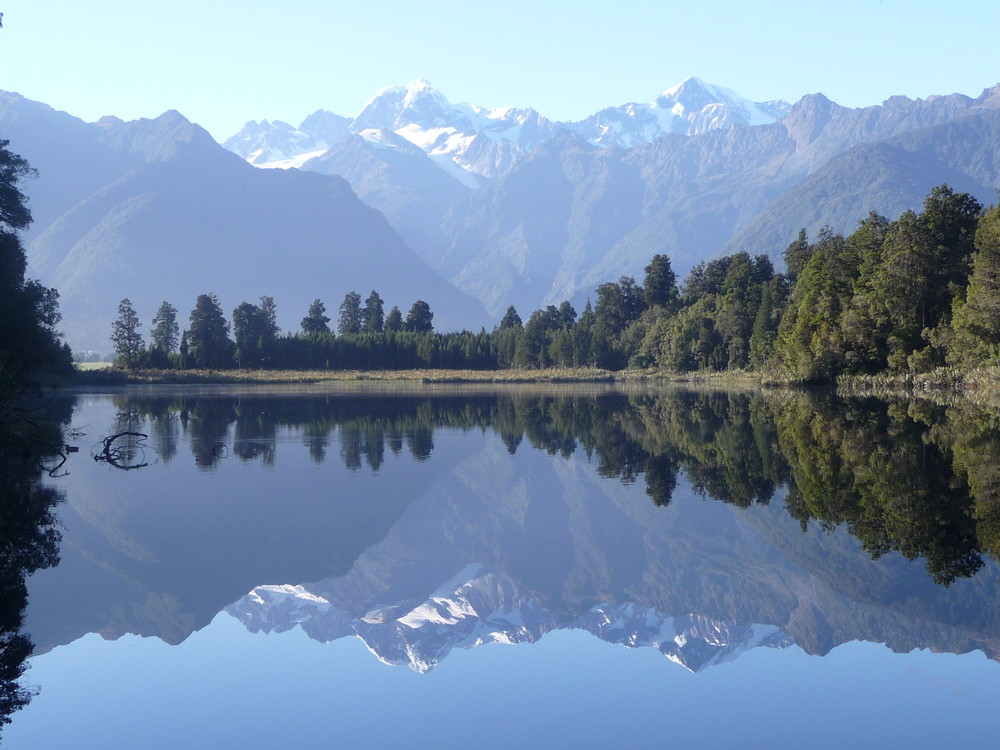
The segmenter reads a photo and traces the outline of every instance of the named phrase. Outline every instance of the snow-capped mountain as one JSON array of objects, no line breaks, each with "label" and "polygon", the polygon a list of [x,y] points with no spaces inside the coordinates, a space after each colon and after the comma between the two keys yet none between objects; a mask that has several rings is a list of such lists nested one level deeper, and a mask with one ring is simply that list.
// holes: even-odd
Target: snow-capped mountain
[{"label": "snow-capped mountain", "polygon": [[[756,103],[742,98],[731,91],[690,78],[647,104],[629,103],[605,109],[579,122],[553,122],[534,110],[508,107],[490,109],[467,104],[454,104],[428,82],[419,79],[405,86],[385,88],[377,93],[351,120],[320,110],[309,116],[298,128],[283,122],[250,122],[223,145],[259,167],[300,167],[355,133],[382,145],[388,140],[382,131],[395,133],[421,149],[455,177],[454,166],[471,175],[488,179],[504,174],[526,154],[561,130],[576,132],[597,146],[635,147],[668,133],[692,135],[715,129],[776,122],[790,107],[781,101]],[[464,183],[473,188],[478,182],[465,179]]]},{"label": "snow-capped mountain", "polygon": [[759,103],[744,99],[731,90],[706,83],[696,78],[692,77],[666,91],[649,104],[628,103],[617,107],[607,108],[578,123],[568,124],[568,128],[582,135],[594,145],[631,148],[647,143],[665,134],[696,135],[717,129],[774,123],[788,112],[791,106],[781,100]]},{"label": "snow-capped mountain", "polygon": [[437,665],[455,648],[466,649],[485,644],[535,642],[545,634],[556,629],[582,629],[608,642],[632,648],[655,648],[667,658],[693,672],[733,660],[746,651],[758,647],[784,648],[794,643],[790,636],[773,625],[733,625],[697,615],[673,617],[633,603],[608,603],[595,606],[576,619],[565,623],[520,590],[509,577],[477,564],[469,564],[418,604],[383,605],[357,618],[348,613],[348,604],[335,601],[309,586],[277,585],[260,586],[225,610],[253,632],[284,632],[298,626],[315,641],[328,642],[347,636],[359,636],[374,655],[388,665],[404,665],[423,674]]}]

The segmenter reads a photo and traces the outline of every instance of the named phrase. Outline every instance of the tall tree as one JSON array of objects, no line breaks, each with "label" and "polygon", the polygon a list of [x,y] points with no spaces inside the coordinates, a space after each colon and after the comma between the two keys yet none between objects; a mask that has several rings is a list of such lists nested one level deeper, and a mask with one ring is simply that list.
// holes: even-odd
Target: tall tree
[{"label": "tall tree", "polygon": [[27,228],[32,220],[26,198],[19,188],[19,181],[35,173],[25,160],[8,149],[9,141],[0,139],[0,369],[5,381],[16,384],[26,383],[45,370],[71,368],[71,355],[68,348],[59,341],[59,335],[55,328],[60,320],[57,291],[42,286],[39,282],[25,279],[26,255],[18,232]]},{"label": "tall tree", "polygon": [[262,313],[264,325],[263,334],[266,339],[273,339],[277,337],[280,331],[277,321],[276,305],[273,297],[269,296],[262,296],[260,299],[260,308]]},{"label": "tall tree", "polygon": [[351,291],[346,294],[339,308],[338,332],[341,336],[359,333],[362,327],[361,298],[357,292]]},{"label": "tall tree", "polygon": [[399,331],[403,329],[403,318],[400,310],[397,306],[393,306],[386,318],[384,326],[386,331]]},{"label": "tall tree", "polygon": [[179,326],[177,320],[177,310],[169,302],[163,301],[152,321],[152,329],[150,334],[151,346],[167,354],[171,353],[176,349],[179,342]]},{"label": "tall tree", "polygon": [[215,293],[199,295],[190,316],[190,325],[187,332],[190,359],[195,367],[204,368],[223,368],[232,366],[232,356],[233,344],[229,337],[229,324],[226,320]]},{"label": "tall tree", "polygon": [[266,311],[261,307],[243,301],[233,312],[233,332],[235,340],[235,357],[237,365],[241,367],[257,367],[261,366],[268,340],[274,337],[269,333],[273,330]]},{"label": "tall tree", "polygon": [[513,305],[510,305],[507,309],[499,324],[500,329],[517,328],[522,328],[522,320]]},{"label": "tall tree", "polygon": [[647,307],[662,307],[668,312],[673,312],[678,304],[679,294],[676,275],[673,271],[669,257],[664,254],[656,254],[644,270],[643,293]]},{"label": "tall tree", "polygon": [[127,368],[131,369],[136,365],[139,353],[143,345],[143,341],[139,329],[141,325],[140,320],[129,299],[125,298],[120,303],[118,309],[118,316],[112,326],[111,341],[119,361]]},{"label": "tall tree", "polygon": [[433,330],[432,321],[434,316],[427,302],[420,300],[416,300],[413,304],[407,314],[404,326],[406,330],[416,332],[429,332]]},{"label": "tall tree", "polygon": [[372,290],[365,302],[364,308],[360,311],[363,331],[377,333],[382,331],[384,326],[384,302],[375,290]]},{"label": "tall tree", "polygon": [[993,206],[980,219],[975,237],[975,253],[971,275],[965,297],[956,301],[953,323],[955,338],[949,350],[948,359],[951,363],[969,365],[1000,363],[1000,206]]},{"label": "tall tree", "polygon": [[805,228],[801,228],[797,237],[783,252],[783,256],[786,266],[786,275],[793,284],[798,278],[812,254],[815,248],[809,243]]},{"label": "tall tree", "polygon": [[309,308],[306,317],[301,320],[301,330],[305,335],[313,334],[330,333],[329,325],[330,319],[325,313],[326,309],[324,303],[319,299],[315,299]]}]

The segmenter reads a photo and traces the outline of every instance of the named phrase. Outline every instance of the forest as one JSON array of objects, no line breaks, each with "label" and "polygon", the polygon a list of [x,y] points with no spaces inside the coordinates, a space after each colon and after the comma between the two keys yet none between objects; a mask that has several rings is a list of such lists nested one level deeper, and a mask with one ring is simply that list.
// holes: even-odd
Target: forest
[{"label": "forest", "polygon": [[973,367],[998,363],[1000,340],[1000,207],[985,208],[973,197],[942,185],[929,192],[920,212],[908,211],[893,221],[872,212],[848,237],[824,229],[811,240],[803,229],[782,254],[786,270],[777,271],[767,256],[742,253],[699,263],[680,285],[667,254],[652,255],[641,282],[628,276],[601,284],[580,313],[567,301],[532,312],[525,321],[512,306],[492,330],[435,333],[430,305],[417,299],[404,317],[398,306],[385,313],[383,299],[373,289],[365,300],[354,290],[343,298],[334,324],[319,298],[309,307],[298,331],[281,333],[276,323],[276,302],[271,296],[239,304],[228,320],[214,294],[199,295],[185,330],[180,331],[177,308],[164,301],[152,322],[148,346],[141,335],[141,322],[128,299],[122,300],[111,334],[119,366],[130,368],[387,369],[444,368],[481,370],[558,367],[639,368],[670,372],[749,370],[796,382],[830,382],[843,374],[920,373],[942,366]]}]

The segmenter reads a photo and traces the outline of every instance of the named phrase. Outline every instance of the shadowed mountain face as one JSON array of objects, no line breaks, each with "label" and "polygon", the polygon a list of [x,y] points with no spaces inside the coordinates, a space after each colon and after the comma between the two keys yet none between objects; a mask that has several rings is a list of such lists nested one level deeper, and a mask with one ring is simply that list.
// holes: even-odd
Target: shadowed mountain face
[{"label": "shadowed mountain face", "polygon": [[112,638],[131,631],[177,643],[225,609],[253,630],[284,631],[297,626],[319,641],[359,635],[382,660],[426,672],[454,649],[496,642],[530,642],[555,629],[583,629],[613,643],[654,649],[696,671],[758,646],[799,646],[821,654],[850,639],[883,642],[893,648],[1000,654],[996,508],[1000,502],[995,469],[1000,443],[991,415],[966,406],[715,393],[648,393],[589,388],[551,391],[261,393],[81,396],[76,416],[94,436],[129,429],[149,435],[137,470],[123,472],[103,462],[79,461],[66,481],[62,564],[32,577],[27,625],[42,651],[95,631]]},{"label": "shadowed mountain face", "polygon": [[39,172],[39,179],[29,187],[35,223],[27,240],[31,272],[59,289],[65,337],[73,347],[105,349],[119,299],[130,297],[141,317],[150,319],[164,299],[186,312],[200,293],[215,292],[226,310],[265,295],[276,298],[280,326],[294,331],[313,299],[322,298],[333,308],[347,291],[377,289],[387,304],[406,308],[418,298],[429,302],[441,330],[487,323],[482,306],[441,279],[403,243],[381,214],[360,202],[343,178],[291,171],[258,171],[217,145],[205,131],[171,111],[158,118],[127,123],[108,118],[91,125],[10,94],[0,99],[0,131]]}]

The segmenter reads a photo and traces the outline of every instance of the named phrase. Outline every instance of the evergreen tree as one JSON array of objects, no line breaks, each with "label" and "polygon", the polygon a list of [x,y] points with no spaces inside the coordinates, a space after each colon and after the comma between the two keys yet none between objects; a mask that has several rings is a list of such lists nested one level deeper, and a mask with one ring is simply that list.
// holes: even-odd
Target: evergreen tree
[{"label": "evergreen tree", "polygon": [[330,319],[325,313],[325,304],[319,299],[315,299],[309,308],[306,317],[301,320],[301,330],[305,335],[315,334],[330,333],[329,325]]},{"label": "evergreen tree", "polygon": [[397,332],[402,330],[403,326],[403,320],[401,312],[397,306],[393,306],[386,318],[384,326],[386,331]]},{"label": "evergreen tree", "polygon": [[518,328],[522,328],[522,320],[518,314],[514,306],[509,306],[499,325],[500,329]]},{"label": "evergreen tree", "polygon": [[26,161],[8,149],[9,141],[0,139],[0,371],[5,382],[17,386],[28,383],[44,370],[70,370],[72,357],[68,348],[59,341],[59,334],[55,328],[60,319],[57,291],[42,286],[39,282],[25,279],[26,255],[18,232],[27,228],[32,220],[26,197],[19,189],[18,182],[35,173]]},{"label": "evergreen tree", "polygon": [[653,256],[649,264],[645,267],[645,274],[642,287],[644,299],[647,307],[662,307],[668,312],[672,312],[677,308],[679,301],[679,294],[676,275],[673,271],[669,257],[664,254],[658,254]]},{"label": "evergreen tree", "polygon": [[262,296],[260,299],[260,307],[265,325],[264,330],[265,337],[275,339],[280,333],[280,329],[277,323],[277,318],[276,305],[273,297],[269,296]]},{"label": "evergreen tree", "polygon": [[378,333],[382,331],[384,327],[384,302],[374,289],[365,301],[365,305],[361,312],[361,317],[362,329],[367,332]]},{"label": "evergreen tree", "polygon": [[566,329],[571,329],[576,322],[577,314],[571,303],[567,300],[564,300],[559,306],[558,310],[561,326]]},{"label": "evergreen tree", "polygon": [[972,366],[984,363],[1000,364],[1000,206],[993,206],[979,220],[975,240],[975,252],[971,275],[965,297],[956,301],[953,323],[955,337],[948,354],[948,361],[953,364]]},{"label": "evergreen tree", "polygon": [[177,320],[177,310],[169,302],[163,301],[152,321],[151,342],[151,347],[157,349],[165,354],[170,354],[176,349],[179,342],[179,326]]},{"label": "evergreen tree", "polygon": [[429,332],[433,330],[432,322],[433,315],[428,304],[422,300],[417,300],[413,304],[407,314],[404,325],[405,330],[416,332]]},{"label": "evergreen tree", "polygon": [[809,242],[805,228],[801,228],[797,237],[783,252],[783,257],[786,267],[786,274],[793,285],[798,278],[812,254],[814,248]]},{"label": "evergreen tree", "polygon": [[129,299],[125,298],[120,303],[118,309],[118,316],[112,327],[111,341],[118,359],[125,367],[130,369],[136,365],[139,353],[143,346],[143,341],[139,331],[141,323]]},{"label": "evergreen tree", "polygon": [[226,320],[218,300],[215,294],[203,294],[198,296],[195,307],[191,312],[187,338],[191,363],[196,368],[223,368],[232,366],[233,343],[229,338],[229,324]]},{"label": "evergreen tree", "polygon": [[839,263],[845,244],[841,236],[824,229],[813,246],[792,290],[788,308],[779,327],[775,354],[781,368],[794,377],[809,381],[830,380],[843,370],[843,363],[839,316],[851,299],[839,274],[841,267]]},{"label": "evergreen tree", "polygon": [[351,291],[346,294],[339,308],[338,333],[341,336],[360,333],[362,326],[361,296],[357,292]]},{"label": "evergreen tree", "polygon": [[265,351],[267,350],[269,341],[273,340],[273,325],[269,319],[268,312],[262,307],[243,302],[233,312],[233,332],[235,340],[235,350],[234,355],[237,365],[241,367],[259,367],[263,364]]}]

